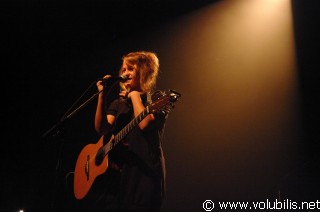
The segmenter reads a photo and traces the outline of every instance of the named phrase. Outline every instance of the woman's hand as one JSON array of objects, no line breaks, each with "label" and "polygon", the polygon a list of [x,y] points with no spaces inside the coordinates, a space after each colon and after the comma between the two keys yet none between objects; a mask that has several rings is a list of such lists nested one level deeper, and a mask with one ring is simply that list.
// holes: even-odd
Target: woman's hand
[{"label": "woman's hand", "polygon": [[[96,83],[96,84],[98,91],[102,91],[105,84],[107,80],[104,81],[100,80]],[[111,75],[106,75],[102,78],[104,79],[108,79],[112,77]]]},{"label": "woman's hand", "polygon": [[137,91],[132,91],[128,93],[127,96],[127,97],[131,99],[136,97],[140,99],[140,95],[141,93]]},{"label": "woman's hand", "polygon": [[121,90],[119,94],[119,96],[124,97],[122,98],[127,98],[129,93],[129,92],[125,90]]},{"label": "woman's hand", "polygon": [[132,91],[130,92],[123,90],[119,93],[119,97],[120,96],[124,98],[128,98],[132,99],[133,96],[133,98],[137,97],[140,98],[140,92],[136,91]]}]

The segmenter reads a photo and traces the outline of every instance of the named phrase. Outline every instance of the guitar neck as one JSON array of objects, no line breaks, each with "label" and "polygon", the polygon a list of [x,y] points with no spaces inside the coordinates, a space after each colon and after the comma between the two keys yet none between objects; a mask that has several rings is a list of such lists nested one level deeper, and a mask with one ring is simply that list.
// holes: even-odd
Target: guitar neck
[{"label": "guitar neck", "polygon": [[[132,120],[120,131],[114,136],[114,140],[112,145],[106,145],[105,146],[104,153],[106,154],[115,146],[122,140],[126,137],[126,135],[134,129],[150,112],[149,109],[148,105],[139,115]],[[111,142],[107,143],[109,144]]]},{"label": "guitar neck", "polygon": [[127,124],[122,130],[118,132],[114,139],[115,141],[115,143],[117,143],[124,139],[126,135],[134,129],[149,113],[149,107],[147,106],[141,113]]}]

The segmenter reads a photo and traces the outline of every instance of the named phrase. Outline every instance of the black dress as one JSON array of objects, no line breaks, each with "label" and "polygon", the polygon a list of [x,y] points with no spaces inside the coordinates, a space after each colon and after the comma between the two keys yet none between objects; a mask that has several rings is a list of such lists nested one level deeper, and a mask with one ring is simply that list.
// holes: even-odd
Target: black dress
[{"label": "black dress", "polygon": [[[109,168],[114,163],[120,169],[116,169],[108,168],[106,177],[109,182],[106,186],[107,190],[104,195],[98,202],[102,211],[128,211],[160,211],[165,191],[165,161],[162,149],[162,140],[165,122],[169,113],[161,111],[155,114],[157,122],[154,128],[145,131],[141,131],[138,126],[128,133],[123,142],[118,143],[118,144],[109,155]],[[132,105],[130,99],[124,99],[120,98],[113,101],[108,108],[107,114],[112,115],[116,117],[113,133],[115,135],[129,123],[134,118]],[[143,103],[146,105],[148,101],[146,96],[141,96]]]}]

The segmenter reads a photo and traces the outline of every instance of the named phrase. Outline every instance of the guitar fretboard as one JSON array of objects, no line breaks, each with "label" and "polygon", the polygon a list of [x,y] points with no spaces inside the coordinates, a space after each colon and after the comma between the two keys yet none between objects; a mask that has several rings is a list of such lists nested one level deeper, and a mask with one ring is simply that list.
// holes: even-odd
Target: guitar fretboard
[{"label": "guitar fretboard", "polygon": [[126,137],[126,135],[134,129],[149,113],[149,107],[147,106],[139,115],[132,120],[120,131],[115,135],[113,142],[109,142],[103,147],[104,151],[103,151],[105,155],[110,151],[122,140]]}]

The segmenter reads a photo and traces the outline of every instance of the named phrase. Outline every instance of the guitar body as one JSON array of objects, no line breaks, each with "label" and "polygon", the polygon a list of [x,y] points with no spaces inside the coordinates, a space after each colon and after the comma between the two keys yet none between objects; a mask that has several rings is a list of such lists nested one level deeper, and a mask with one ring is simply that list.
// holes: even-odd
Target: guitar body
[{"label": "guitar body", "polygon": [[104,156],[102,160],[97,164],[96,160],[97,154],[103,145],[104,137],[103,135],[96,144],[89,144],[84,147],[80,153],[77,160],[75,168],[74,179],[74,193],[75,197],[79,200],[86,196],[97,176],[101,175],[107,170],[108,166],[108,155]]}]

